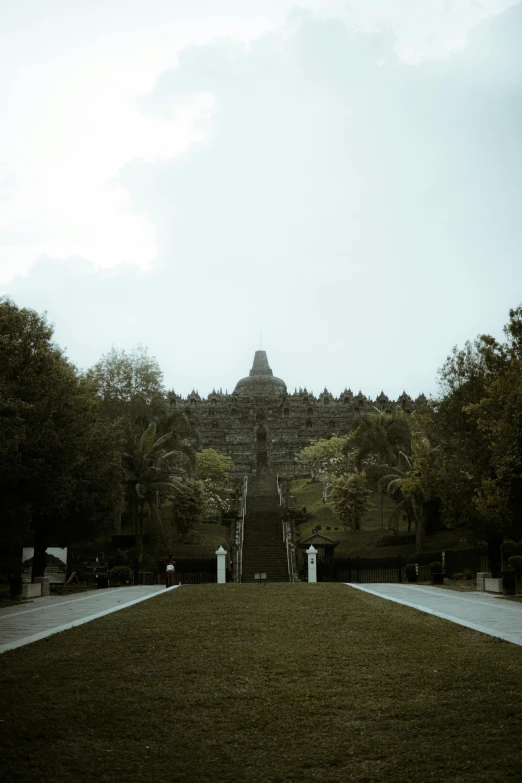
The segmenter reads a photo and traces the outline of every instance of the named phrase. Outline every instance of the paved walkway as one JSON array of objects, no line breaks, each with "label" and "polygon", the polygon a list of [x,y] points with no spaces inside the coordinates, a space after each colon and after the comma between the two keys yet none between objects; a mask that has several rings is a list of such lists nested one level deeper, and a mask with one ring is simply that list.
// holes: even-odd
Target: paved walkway
[{"label": "paved walkway", "polygon": [[[52,596],[39,598],[27,603],[15,603],[11,606],[0,610],[0,654],[7,651],[44,638],[51,635],[74,627],[148,599],[167,591],[164,586],[137,586],[133,587],[113,588],[89,591],[76,596]],[[173,587],[168,590],[177,589]]]},{"label": "paved walkway", "polygon": [[349,586],[394,602],[399,603],[442,618],[492,636],[517,644],[522,646],[522,603],[506,600],[491,594],[480,592],[467,593],[429,586],[394,584],[360,584],[350,583]]}]

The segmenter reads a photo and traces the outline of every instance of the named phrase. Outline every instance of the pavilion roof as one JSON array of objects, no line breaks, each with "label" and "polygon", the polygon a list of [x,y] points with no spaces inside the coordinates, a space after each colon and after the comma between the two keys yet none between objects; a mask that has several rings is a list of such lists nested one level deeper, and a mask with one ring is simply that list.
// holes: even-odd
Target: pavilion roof
[{"label": "pavilion roof", "polygon": [[333,540],[328,537],[322,535],[318,533],[313,533],[312,535],[305,539],[296,542],[296,546],[300,548],[307,548],[312,544],[315,548],[322,547],[336,547],[340,542],[340,540]]}]

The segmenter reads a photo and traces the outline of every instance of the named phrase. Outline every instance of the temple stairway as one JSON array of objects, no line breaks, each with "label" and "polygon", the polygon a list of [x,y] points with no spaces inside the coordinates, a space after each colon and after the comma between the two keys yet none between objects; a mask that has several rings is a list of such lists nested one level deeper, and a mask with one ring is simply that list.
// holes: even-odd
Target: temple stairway
[{"label": "temple stairway", "polygon": [[244,533],[242,582],[257,582],[253,574],[266,574],[266,579],[261,581],[274,582],[288,581],[288,573],[286,549],[282,539],[282,525],[276,479],[276,474],[264,468],[254,479],[249,479]]}]

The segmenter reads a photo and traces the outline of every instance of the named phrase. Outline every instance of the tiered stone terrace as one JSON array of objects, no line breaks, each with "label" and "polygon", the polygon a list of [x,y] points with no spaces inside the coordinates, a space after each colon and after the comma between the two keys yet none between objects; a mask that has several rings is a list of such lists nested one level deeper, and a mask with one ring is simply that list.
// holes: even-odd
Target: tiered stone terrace
[{"label": "tiered stone terrace", "polygon": [[282,475],[290,476],[295,473],[295,456],[313,440],[347,433],[354,418],[359,414],[371,412],[377,409],[390,412],[397,406],[411,413],[416,403],[405,392],[394,402],[382,392],[374,401],[360,392],[356,395],[348,388],[337,399],[326,389],[317,397],[303,388],[290,395],[283,380],[274,376],[264,351],[256,351],[252,368],[249,375],[239,381],[231,394],[214,391],[204,400],[194,391],[184,399],[173,392],[169,394],[170,404],[184,410],[200,433],[200,448],[213,448],[231,457],[235,466],[234,477],[256,473],[258,466],[266,466]]}]

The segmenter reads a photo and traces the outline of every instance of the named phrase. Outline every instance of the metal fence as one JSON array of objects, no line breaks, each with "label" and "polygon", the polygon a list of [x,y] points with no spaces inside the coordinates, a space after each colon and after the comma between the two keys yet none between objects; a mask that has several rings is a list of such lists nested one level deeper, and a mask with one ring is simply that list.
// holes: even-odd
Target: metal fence
[{"label": "metal fence", "polygon": [[321,582],[355,582],[359,583],[380,582],[402,582],[403,565],[401,556],[387,557],[328,557],[320,556],[317,560],[317,579]]},{"label": "metal fence", "polygon": [[[416,563],[418,567],[418,581],[430,581],[430,563],[436,561],[444,564],[444,573],[449,579],[456,573],[461,573],[467,569],[474,572],[488,571],[487,549],[483,548],[465,550],[452,550],[406,555],[359,557],[355,556],[345,557],[331,557],[317,556],[317,579],[321,582],[342,582],[371,583],[384,582],[393,583],[408,582],[403,568],[409,563]],[[301,572],[301,577],[306,576]]]},{"label": "metal fence", "polygon": [[[176,583],[183,584],[194,584],[213,583],[217,582],[217,557],[194,557],[192,558],[175,558],[175,577]],[[164,582],[166,566],[164,561],[156,561],[154,575],[154,584],[160,579]]]}]

